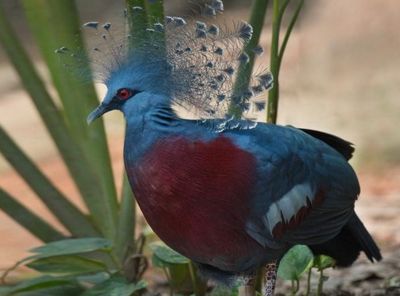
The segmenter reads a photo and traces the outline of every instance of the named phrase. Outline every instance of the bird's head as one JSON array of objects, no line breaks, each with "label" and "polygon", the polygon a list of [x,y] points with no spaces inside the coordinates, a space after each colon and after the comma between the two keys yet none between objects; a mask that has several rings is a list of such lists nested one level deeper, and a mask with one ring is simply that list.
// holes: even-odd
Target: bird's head
[{"label": "bird's head", "polygon": [[[154,103],[158,103],[160,98],[165,98],[168,102],[179,105],[191,112],[195,111],[200,118],[223,117],[231,107],[245,111],[249,106],[249,100],[272,87],[272,77],[269,71],[261,69],[249,79],[238,74],[241,70],[251,66],[248,49],[243,50],[252,37],[252,27],[245,22],[241,22],[232,27],[221,27],[212,23],[167,16],[162,23],[158,22],[150,25],[137,35],[141,40],[135,39],[136,34],[123,36],[119,40],[111,31],[111,23],[101,25],[97,22],[88,22],[83,26],[95,32],[106,44],[94,47],[92,53],[92,60],[95,66],[100,66],[99,73],[101,81],[106,85],[108,91],[100,106],[87,117],[89,123],[108,111],[118,109],[126,114],[127,108],[147,103],[151,97]],[[215,17],[223,11],[222,0],[208,0],[205,11],[210,21],[215,22]],[[132,7],[133,14],[146,13],[141,7]],[[259,45],[252,50],[256,54],[263,53]],[[62,47],[55,52],[66,53],[66,48]]]},{"label": "bird's head", "polygon": [[170,97],[170,90],[167,83],[169,76],[166,69],[160,60],[157,64],[147,62],[143,63],[132,61],[125,61],[125,64],[121,64],[110,73],[108,78],[104,82],[107,88],[107,92],[101,104],[96,109],[91,112],[87,118],[87,122],[91,123],[97,118],[110,111],[115,110],[121,110],[126,116],[131,109],[140,107],[156,101],[163,101],[168,102]]}]

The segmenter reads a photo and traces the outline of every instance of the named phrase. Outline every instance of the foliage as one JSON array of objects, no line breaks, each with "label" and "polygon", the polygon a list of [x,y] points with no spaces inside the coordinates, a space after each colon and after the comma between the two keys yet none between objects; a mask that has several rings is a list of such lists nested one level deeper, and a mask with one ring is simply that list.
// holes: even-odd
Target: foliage
[{"label": "foliage", "polygon": [[317,295],[322,295],[323,283],[328,278],[323,275],[324,270],[335,266],[335,260],[328,256],[322,255],[314,256],[311,250],[306,245],[296,245],[289,250],[284,256],[280,262],[278,272],[278,276],[283,279],[292,281],[292,294],[295,295],[299,290],[300,280],[303,274],[307,273],[307,286],[305,295],[309,295],[311,290],[311,281],[312,269],[315,268],[319,273],[319,277],[317,291]]},{"label": "foliage", "polygon": [[[44,274],[44,275],[28,280],[23,281],[16,285],[0,292],[5,296],[18,295],[23,295],[28,292],[37,292],[41,295],[64,295],[65,291],[74,291],[74,295],[123,295],[130,296],[135,292],[145,288],[146,284],[142,281],[135,283],[130,283],[119,274],[118,263],[113,261],[112,247],[112,243],[108,240],[104,238],[81,238],[79,239],[71,239],[61,240],[49,243],[31,250],[32,255],[18,262],[14,268],[20,264],[24,264],[33,269]],[[101,262],[95,258],[102,258]]]}]

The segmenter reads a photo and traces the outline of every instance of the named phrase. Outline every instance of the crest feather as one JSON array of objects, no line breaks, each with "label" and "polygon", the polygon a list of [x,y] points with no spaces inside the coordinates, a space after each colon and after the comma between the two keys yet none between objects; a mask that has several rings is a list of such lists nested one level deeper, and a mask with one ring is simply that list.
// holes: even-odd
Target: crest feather
[{"label": "crest feather", "polygon": [[[144,86],[172,97],[174,102],[190,111],[194,111],[202,118],[219,117],[226,115],[232,104],[245,111],[249,106],[249,102],[251,98],[270,89],[273,82],[272,75],[266,70],[260,71],[252,76],[250,81],[238,81],[237,74],[240,68],[247,65],[250,60],[250,56],[242,50],[252,37],[253,29],[247,22],[241,22],[234,24],[233,28],[219,25],[215,22],[216,15],[222,13],[224,8],[222,0],[212,0],[205,4],[203,11],[205,17],[201,20],[188,19],[177,16],[166,16],[164,22],[157,21],[140,32],[134,32],[134,36],[127,34],[118,37],[113,31],[114,27],[110,23],[88,22],[82,26],[101,36],[102,44],[93,48],[90,59],[95,66],[96,77],[106,84],[116,73],[124,71],[140,71],[142,75],[141,82]],[[131,7],[135,14],[145,13],[141,7]],[[61,54],[66,54],[69,50],[63,47],[55,51]],[[258,54],[262,54],[262,48],[258,45],[253,51]]]}]

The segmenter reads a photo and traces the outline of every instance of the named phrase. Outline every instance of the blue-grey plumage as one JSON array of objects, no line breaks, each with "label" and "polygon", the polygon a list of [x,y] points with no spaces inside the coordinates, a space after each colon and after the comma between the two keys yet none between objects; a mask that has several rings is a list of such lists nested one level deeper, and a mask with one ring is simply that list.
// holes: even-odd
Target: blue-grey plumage
[{"label": "blue-grey plumage", "polygon": [[[208,266],[212,266],[224,274],[248,272],[267,262],[280,258],[289,247],[296,244],[305,244],[311,246],[318,246],[338,237],[349,222],[355,219],[354,204],[360,192],[358,181],[354,171],[347,162],[346,157],[323,141],[297,128],[230,119],[188,120],[179,118],[171,107],[171,100],[166,96],[144,91],[132,92],[132,98],[122,101],[115,97],[116,88],[110,86],[109,93],[100,108],[104,108],[102,112],[94,111],[96,116],[109,109],[119,109],[124,113],[127,123],[124,154],[126,168],[134,191],[148,221],[166,242],[185,255],[203,265],[202,270],[209,270]],[[240,227],[245,236],[242,240],[244,251],[240,250],[233,254],[236,260],[222,252],[218,254],[218,258],[205,252],[193,254],[190,248],[181,248],[178,239],[183,239],[179,229],[168,228],[167,235],[154,220],[162,219],[162,215],[152,216],[156,211],[151,207],[160,207],[184,220],[186,211],[197,211],[201,214],[202,224],[212,228],[216,216],[202,212],[203,202],[193,199],[189,208],[176,209],[181,197],[173,186],[171,190],[176,198],[175,205],[169,200],[164,203],[164,188],[170,186],[154,175],[159,170],[168,176],[177,175],[167,179],[182,185],[192,182],[185,193],[185,199],[191,200],[191,196],[197,196],[197,189],[204,201],[219,203],[215,196],[207,196],[203,186],[220,186],[213,181],[219,179],[215,174],[206,178],[207,184],[202,183],[203,179],[198,176],[192,180],[185,167],[180,171],[179,163],[173,166],[162,166],[169,158],[184,161],[192,171],[204,164],[204,175],[210,174],[209,164],[213,164],[213,156],[189,152],[180,146],[180,141],[169,147],[168,140],[177,136],[192,146],[203,144],[212,143],[221,138],[228,139],[232,146],[254,158],[255,178],[251,179],[250,187],[238,205],[231,196],[222,196],[223,212],[219,217],[224,223],[226,230],[234,223],[229,216],[233,207],[245,207],[249,209],[245,216],[238,218],[244,222]],[[365,228],[361,228],[362,238],[366,237],[372,252],[355,242],[358,253],[350,260],[355,260],[360,250],[364,250],[370,258],[380,259],[380,254]],[[243,172],[244,168],[237,166],[231,173],[247,179]],[[202,244],[231,244],[230,240],[211,242],[205,238]],[[157,155],[157,144],[163,141],[165,149]],[[142,186],[153,188],[151,193],[138,187]],[[246,247],[251,240],[257,247]],[[155,155],[150,161],[147,156],[154,151]],[[225,153],[226,146],[222,145],[219,152]],[[232,161],[228,153],[223,161]],[[338,148],[344,141],[337,138]],[[153,198],[157,199],[151,205],[147,204]],[[194,248],[202,248],[197,241]],[[342,258],[336,257],[340,265]],[[149,166],[156,169],[147,171]],[[346,254],[341,254],[347,261]],[[227,174],[223,171],[216,174]],[[193,160],[195,156],[201,160]]]},{"label": "blue-grey plumage", "polygon": [[[227,33],[215,26],[196,21],[191,27],[183,18],[167,16],[165,28],[157,25],[151,34],[172,30],[174,38],[167,38],[166,48],[160,52],[151,42],[133,52],[127,51],[116,57],[114,62],[107,70],[104,81],[108,90],[102,104],[88,116],[88,123],[110,110],[122,110],[127,123],[124,150],[125,166],[131,186],[144,215],[151,227],[168,245],[196,262],[204,273],[224,281],[236,275],[251,273],[260,266],[273,261],[278,261],[289,248],[296,244],[307,244],[317,254],[333,255],[340,267],[350,265],[363,250],[370,260],[379,260],[381,256],[378,248],[354,211],[354,204],[360,192],[357,176],[347,161],[354,151],[351,144],[335,136],[319,132],[226,117],[219,118],[231,103],[244,109],[253,95],[268,90],[272,85],[272,78],[269,72],[258,74],[252,80],[253,84],[241,94],[231,94],[236,70],[249,59],[242,51],[243,42],[251,38],[252,27],[242,22],[233,32]],[[198,112],[204,119],[190,120],[182,118],[174,111],[175,104]],[[219,0],[209,7],[217,13],[224,8]]]}]

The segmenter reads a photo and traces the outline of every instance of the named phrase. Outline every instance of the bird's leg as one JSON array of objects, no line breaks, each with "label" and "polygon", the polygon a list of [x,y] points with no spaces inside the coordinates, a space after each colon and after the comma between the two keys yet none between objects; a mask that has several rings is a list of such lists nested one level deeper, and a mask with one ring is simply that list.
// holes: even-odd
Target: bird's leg
[{"label": "bird's leg", "polygon": [[263,296],[273,296],[274,294],[276,279],[277,265],[277,261],[270,263],[265,266],[265,282],[263,290]]},{"label": "bird's leg", "polygon": [[255,276],[248,276],[245,280],[245,282],[239,288],[238,295],[241,296],[254,296],[255,294]]}]

